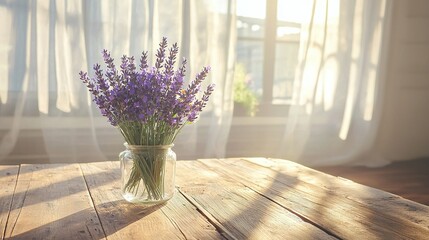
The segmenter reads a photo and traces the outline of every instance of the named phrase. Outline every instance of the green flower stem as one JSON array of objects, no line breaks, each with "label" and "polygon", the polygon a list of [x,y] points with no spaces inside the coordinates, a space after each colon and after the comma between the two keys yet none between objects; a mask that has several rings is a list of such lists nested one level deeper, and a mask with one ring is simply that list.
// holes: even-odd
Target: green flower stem
[{"label": "green flower stem", "polygon": [[150,199],[157,200],[162,199],[164,190],[164,178],[166,155],[169,151],[166,149],[150,149],[146,150],[140,150],[134,151],[132,155],[133,159],[133,166],[131,170],[130,177],[128,181],[125,186],[125,189],[129,192],[136,194],[139,188],[140,180],[143,180],[144,187],[147,192]]},{"label": "green flower stem", "polygon": [[[125,185],[125,190],[136,195],[140,187],[143,187],[147,193],[149,199],[156,200],[162,199],[164,191],[165,161],[169,149],[158,148],[154,147],[153,149],[147,149],[129,150],[132,152],[133,164],[128,181]],[[172,128],[164,122],[150,121],[145,124],[143,124],[136,122],[124,122],[119,125],[119,130],[124,137],[128,145],[147,146],[171,145],[183,125],[177,128]],[[140,186],[142,181],[144,186]]]}]

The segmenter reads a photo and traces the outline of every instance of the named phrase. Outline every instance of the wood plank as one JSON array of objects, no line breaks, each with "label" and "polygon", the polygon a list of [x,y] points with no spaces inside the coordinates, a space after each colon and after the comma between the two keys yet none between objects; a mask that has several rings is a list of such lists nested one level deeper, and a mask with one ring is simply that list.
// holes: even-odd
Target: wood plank
[{"label": "wood plank", "polygon": [[184,192],[190,196],[197,202],[199,206],[207,211],[223,225],[236,239],[337,239],[311,224],[305,221],[293,213],[282,207],[227,175],[221,174],[215,169],[211,170],[206,166],[200,162],[194,161],[179,161],[177,172],[177,183],[180,187],[180,191]]},{"label": "wood plank", "polygon": [[[204,164],[226,176],[230,176],[245,185],[257,191],[283,206],[294,211],[330,232],[342,238],[348,239],[363,236],[367,239],[376,239],[385,238],[389,239],[404,238],[422,239],[429,234],[427,225],[418,223],[400,217],[402,210],[386,213],[386,209],[381,208],[377,210],[362,202],[355,201],[349,196],[368,195],[374,198],[381,195],[385,198],[377,198],[381,205],[386,205],[385,196],[389,200],[393,195],[361,185],[360,190],[354,189],[352,185],[356,183],[326,175],[300,165],[286,161],[281,161],[277,164],[273,161],[265,159],[224,159],[220,160],[200,161]],[[348,186],[340,186],[345,182]],[[426,217],[420,216],[419,220]]]},{"label": "wood plank", "polygon": [[104,234],[88,193],[79,165],[75,164],[41,164],[39,165],[22,165],[19,174],[10,214],[7,224],[5,234],[5,238],[25,239],[104,239]]},{"label": "wood plank", "polygon": [[[271,169],[279,171],[287,171],[289,176],[291,176],[301,181],[305,181],[317,186],[321,186],[328,191],[359,203],[372,210],[387,214],[396,219],[400,218],[406,220],[425,226],[429,230],[429,206],[408,200],[396,195],[383,191],[360,184],[354,182],[346,179],[329,175],[293,162],[280,159],[264,159],[253,158],[245,160],[261,165],[269,164]],[[297,169],[294,171],[289,171],[287,170],[292,168]],[[336,184],[329,184],[333,182]]]},{"label": "wood plank", "polygon": [[367,186],[369,186],[398,195],[404,198],[429,206],[429,157],[422,158],[404,161],[394,162],[386,166],[373,168],[372,167],[356,166],[328,166],[315,168],[316,170],[335,176],[339,176]]},{"label": "wood plank", "polygon": [[0,187],[1,185],[0,192],[0,235],[1,239],[4,239],[4,234],[6,226],[7,220],[8,219],[12,201],[14,193],[19,170],[19,165],[0,166]]},{"label": "wood plank", "polygon": [[89,189],[106,234],[109,239],[186,239],[190,238],[201,239],[225,239],[208,220],[197,211],[195,207],[191,204],[180,194],[176,193],[174,197],[165,204],[160,206],[150,207],[145,207],[141,205],[128,203],[122,197],[120,191],[120,171],[118,162],[106,162],[102,163],[97,163],[81,164]]}]

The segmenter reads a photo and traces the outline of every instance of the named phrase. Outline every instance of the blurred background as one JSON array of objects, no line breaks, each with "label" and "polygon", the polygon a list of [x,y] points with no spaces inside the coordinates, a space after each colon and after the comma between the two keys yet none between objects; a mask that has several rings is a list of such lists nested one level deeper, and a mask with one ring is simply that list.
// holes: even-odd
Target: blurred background
[{"label": "blurred background", "polygon": [[271,157],[288,159],[314,167],[346,165],[383,166],[391,162],[429,157],[429,30],[429,2],[422,0],[328,0],[184,0],[180,1],[150,0],[110,1],[0,0],[0,17],[2,24],[0,31],[0,164],[31,163],[82,162],[116,160],[118,153],[124,149],[122,135],[102,117],[78,75],[80,70],[92,72],[93,63],[102,63],[101,51],[106,48],[118,62],[123,54],[139,57],[142,51],[149,51],[152,60],[158,44],[164,35],[170,43],[179,42],[180,56],[189,59],[187,81],[191,81],[203,66],[211,65],[212,71],[205,84],[214,83],[218,86],[209,104],[197,123],[185,127],[175,143],[175,150],[179,159],[238,157]]}]

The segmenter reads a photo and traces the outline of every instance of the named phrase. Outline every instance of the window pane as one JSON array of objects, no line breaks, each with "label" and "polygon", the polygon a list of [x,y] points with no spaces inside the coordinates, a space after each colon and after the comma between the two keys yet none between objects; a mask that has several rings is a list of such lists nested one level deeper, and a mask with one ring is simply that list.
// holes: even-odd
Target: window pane
[{"label": "window pane", "polygon": [[290,0],[278,0],[277,17],[276,45],[275,66],[274,74],[272,104],[290,104],[291,102],[295,74],[296,66],[297,68],[301,23],[303,18],[307,17],[308,10],[311,5],[311,1],[304,0],[300,1]]},{"label": "window pane", "polygon": [[263,67],[263,41],[238,40],[237,49],[237,65],[241,65],[244,69],[245,75],[245,80],[250,89],[258,95],[262,95],[262,89]]},{"label": "window pane", "polygon": [[264,37],[265,19],[266,4],[265,0],[237,0],[237,31],[238,37],[262,38]]},{"label": "window pane", "polygon": [[277,26],[277,32],[276,36],[277,40],[290,41],[299,41],[299,39],[301,28],[301,24],[283,21],[278,21]]},{"label": "window pane", "polygon": [[265,21],[261,19],[237,16],[237,32],[238,38],[258,38],[260,39],[264,37],[264,28]]},{"label": "window pane", "polygon": [[291,41],[289,42],[280,42],[276,44],[276,49],[275,68],[273,88],[273,104],[289,104],[292,96],[293,83],[294,79],[295,71],[297,64],[297,60],[299,44],[300,43]]},{"label": "window pane", "polygon": [[298,23],[302,23],[304,19],[309,19],[312,11],[311,10],[315,0],[278,0],[277,15],[277,19],[280,21],[284,21]]},{"label": "window pane", "polygon": [[237,0],[237,16],[250,17],[254,18],[263,19],[265,18],[266,6],[266,0]]}]

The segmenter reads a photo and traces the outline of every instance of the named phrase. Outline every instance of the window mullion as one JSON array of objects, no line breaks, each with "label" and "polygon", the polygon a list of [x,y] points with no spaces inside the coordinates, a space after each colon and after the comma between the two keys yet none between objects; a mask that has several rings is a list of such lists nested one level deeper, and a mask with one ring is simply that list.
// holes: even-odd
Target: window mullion
[{"label": "window mullion", "polygon": [[276,41],[277,19],[277,0],[267,0],[266,11],[265,33],[264,52],[263,80],[263,104],[271,104],[272,102],[273,89],[275,64],[275,51]]}]

